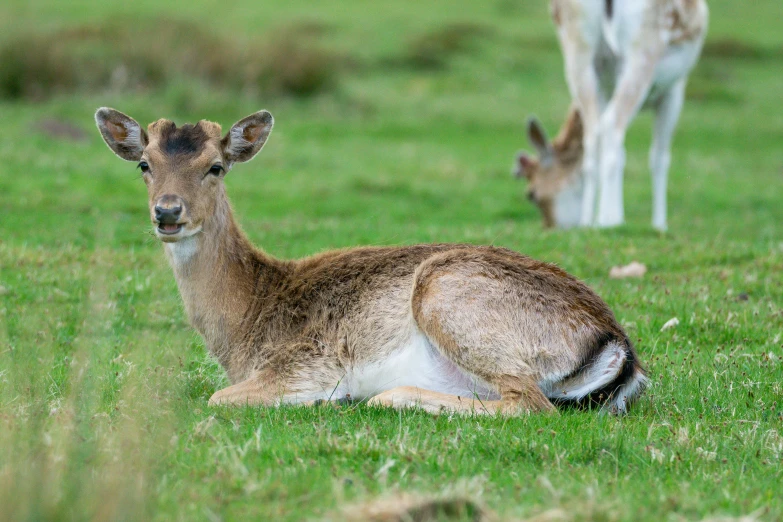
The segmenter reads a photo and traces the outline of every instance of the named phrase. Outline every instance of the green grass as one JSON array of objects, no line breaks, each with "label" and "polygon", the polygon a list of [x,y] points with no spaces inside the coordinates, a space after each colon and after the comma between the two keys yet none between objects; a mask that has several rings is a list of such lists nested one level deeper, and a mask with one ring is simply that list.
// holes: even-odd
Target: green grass
[{"label": "green grass", "polygon": [[[545,232],[521,185],[508,176],[514,152],[525,145],[524,120],[535,112],[553,134],[569,103],[559,53],[544,1],[436,2],[247,2],[226,10],[224,2],[198,0],[170,6],[145,0],[128,4],[11,0],[0,5],[0,28],[5,42],[30,32],[128,20],[144,39],[144,21],[164,15],[198,25],[215,36],[250,40],[284,26],[316,21],[326,27],[319,44],[347,60],[332,89],[310,98],[269,97],[182,80],[161,89],[63,94],[41,102],[1,102],[0,151],[4,169],[0,179],[0,519],[315,520],[338,514],[342,506],[403,493],[439,494],[465,490],[506,521],[547,513],[569,520],[693,520],[755,513],[762,521],[783,519],[783,204],[783,168],[779,2],[712,0],[711,46],[695,72],[676,138],[670,186],[670,232],[662,235],[650,229],[650,189],[646,164],[651,116],[640,116],[629,134],[625,200],[628,224],[618,230]],[[227,381],[185,319],[174,282],[160,247],[149,233],[145,188],[133,166],[112,156],[90,120],[100,105],[114,106],[145,123],[164,116],[181,122],[207,118],[228,125],[261,107],[272,111],[277,123],[266,149],[253,163],[235,168],[226,180],[238,218],[253,241],[275,256],[296,257],[350,245],[458,241],[502,245],[557,264],[589,283],[608,302],[628,331],[651,374],[652,387],[628,417],[610,419],[587,412],[517,418],[434,417],[415,411],[402,413],[359,406],[339,410],[295,408],[207,408],[206,400]],[[35,129],[45,117],[69,121],[90,133],[88,141],[57,140]],[[634,260],[647,264],[650,272],[641,280],[608,280],[609,267]],[[449,54],[430,69],[413,64],[424,43]],[[468,43],[437,41],[462,24],[474,28]],[[681,320],[676,328],[660,331],[672,316]]]}]

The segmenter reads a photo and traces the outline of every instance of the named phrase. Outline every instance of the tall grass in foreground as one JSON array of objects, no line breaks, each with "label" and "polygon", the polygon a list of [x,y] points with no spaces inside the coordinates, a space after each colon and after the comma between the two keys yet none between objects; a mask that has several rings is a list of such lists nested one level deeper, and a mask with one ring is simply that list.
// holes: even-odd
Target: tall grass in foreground
[{"label": "tall grass in foreground", "polygon": [[[149,518],[158,481],[156,476],[172,430],[171,407],[164,370],[141,352],[129,359],[122,344],[127,340],[115,330],[118,321],[116,314],[117,283],[108,281],[106,258],[98,254],[91,258],[92,270],[70,270],[70,280],[52,281],[40,291],[45,298],[24,302],[23,289],[16,285],[14,300],[26,314],[50,315],[51,323],[41,322],[33,343],[19,343],[13,340],[20,327],[11,316],[10,339],[2,334],[0,412],[0,520],[141,520]],[[70,262],[74,253],[65,251],[50,259],[34,251],[12,260],[3,255],[2,262],[6,268],[29,266],[39,271],[44,267]],[[155,339],[142,337],[135,340],[142,346],[156,343]],[[57,301],[65,306],[51,314]]]},{"label": "tall grass in foreground", "polygon": [[[162,426],[157,412],[132,411],[132,416],[117,413],[114,417],[79,400],[80,395],[66,398],[49,411],[32,408],[26,412],[15,412],[15,418],[4,420],[1,444],[7,453],[0,468],[0,517],[4,520],[147,520],[154,511],[154,492],[157,485],[156,470],[161,452],[162,436],[170,431]],[[139,399],[132,394],[127,394],[129,399]]]}]

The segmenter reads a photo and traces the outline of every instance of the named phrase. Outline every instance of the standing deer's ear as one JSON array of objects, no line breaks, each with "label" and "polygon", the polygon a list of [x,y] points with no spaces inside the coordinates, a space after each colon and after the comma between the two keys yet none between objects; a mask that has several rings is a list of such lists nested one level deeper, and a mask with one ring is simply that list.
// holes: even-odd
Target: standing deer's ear
[{"label": "standing deer's ear", "polygon": [[244,118],[233,125],[229,131],[223,138],[221,142],[226,160],[230,162],[245,162],[253,158],[263,147],[272,129],[274,122],[272,115],[267,111],[263,110]]},{"label": "standing deer's ear", "polygon": [[542,125],[536,117],[531,117],[528,121],[528,137],[531,143],[536,149],[539,155],[539,160],[542,165],[546,165],[553,160],[553,151],[552,146],[547,137]]},{"label": "standing deer's ear", "polygon": [[515,163],[512,169],[512,174],[518,179],[524,178],[530,180],[533,174],[538,168],[539,164],[537,160],[531,157],[524,151],[520,151],[517,155]]},{"label": "standing deer's ear", "polygon": [[146,133],[135,120],[120,112],[110,108],[102,107],[96,111],[95,118],[97,126],[105,142],[115,154],[128,161],[139,161],[145,148],[148,143],[148,138]]}]

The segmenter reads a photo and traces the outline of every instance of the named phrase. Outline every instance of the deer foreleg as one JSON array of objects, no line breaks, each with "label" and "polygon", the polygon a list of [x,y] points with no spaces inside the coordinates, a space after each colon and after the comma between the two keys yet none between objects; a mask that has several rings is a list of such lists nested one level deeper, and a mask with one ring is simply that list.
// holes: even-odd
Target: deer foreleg
[{"label": "deer foreleg", "polygon": [[592,226],[594,221],[595,206],[599,179],[599,155],[599,116],[601,112],[601,96],[598,83],[598,79],[592,65],[593,57],[585,56],[565,60],[571,63],[571,68],[567,68],[567,75],[573,96],[578,106],[583,120],[584,132],[583,140],[584,152],[582,165],[583,187],[580,221],[580,226]]},{"label": "deer foreleg", "polygon": [[584,152],[582,166],[583,184],[582,203],[580,221],[580,226],[593,226],[599,177],[599,155],[599,118],[601,111],[601,97],[598,80],[592,64],[593,56],[582,55],[566,62],[572,62],[572,69],[567,73],[573,96],[578,106],[583,120],[584,132],[583,140]]},{"label": "deer foreleg", "polygon": [[601,227],[617,226],[624,222],[623,186],[623,175],[625,164],[625,153],[624,142],[627,129],[643,103],[649,91],[660,53],[658,49],[648,49],[642,55],[629,58],[621,74],[616,88],[601,117],[600,126],[600,154],[599,173],[600,191],[596,224]]},{"label": "deer foreleg", "polygon": [[239,406],[248,405],[277,406],[283,404],[294,404],[315,405],[332,400],[330,390],[317,388],[313,381],[301,382],[291,382],[281,381],[269,372],[260,372],[243,381],[215,392],[209,400],[209,405],[232,405]]},{"label": "deer foreleg", "polygon": [[565,75],[572,98],[578,107],[583,121],[584,133],[583,139],[584,153],[582,164],[583,186],[580,220],[580,226],[593,226],[598,183],[599,137],[599,120],[603,103],[601,90],[594,64],[596,51],[600,36],[600,13],[585,20],[571,13],[569,5],[565,3],[560,6],[562,12],[558,24],[558,34],[564,58]]}]

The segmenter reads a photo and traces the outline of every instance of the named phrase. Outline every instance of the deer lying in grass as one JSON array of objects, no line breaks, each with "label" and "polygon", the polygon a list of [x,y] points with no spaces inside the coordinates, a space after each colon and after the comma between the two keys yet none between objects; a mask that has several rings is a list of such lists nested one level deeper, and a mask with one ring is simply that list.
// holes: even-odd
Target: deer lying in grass
[{"label": "deer lying in grass", "polygon": [[180,127],[163,118],[142,129],[136,121],[114,109],[100,108],[95,119],[106,144],[122,159],[137,162],[148,189],[150,216],[170,262],[190,320],[234,384],[213,394],[210,404],[272,404],[370,398],[370,403],[401,407],[418,405],[429,411],[504,413],[553,410],[553,404],[599,405],[608,410],[622,413],[643,388],[647,378],[627,337],[606,304],[586,286],[559,268],[502,248],[447,244],[337,250],[294,261],[278,260],[253,247],[234,220],[223,180],[235,163],[248,161],[260,151],[274,125],[270,113],[262,110],[239,121],[222,138],[220,125],[206,121]]},{"label": "deer lying in grass", "polygon": [[[624,223],[623,174],[625,163],[624,140],[628,126],[641,107],[649,107],[655,111],[654,135],[650,153],[653,193],[653,226],[661,231],[667,228],[667,180],[671,157],[671,141],[683,103],[687,78],[698,59],[707,29],[708,9],[704,0],[640,0],[636,1],[596,0],[551,0],[551,7],[564,57],[566,76],[575,105],[564,127],[563,138],[571,138],[569,128],[580,115],[582,123],[577,130],[583,133],[583,148],[569,144],[562,160],[558,149],[547,141],[539,123],[532,119],[529,125],[529,137],[539,155],[535,159],[522,152],[518,155],[515,169],[518,177],[526,177],[530,182],[529,195],[542,211],[546,226],[614,226]],[[597,216],[595,212],[596,195],[598,199]]]}]

